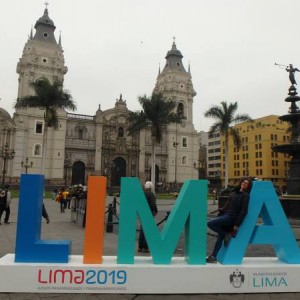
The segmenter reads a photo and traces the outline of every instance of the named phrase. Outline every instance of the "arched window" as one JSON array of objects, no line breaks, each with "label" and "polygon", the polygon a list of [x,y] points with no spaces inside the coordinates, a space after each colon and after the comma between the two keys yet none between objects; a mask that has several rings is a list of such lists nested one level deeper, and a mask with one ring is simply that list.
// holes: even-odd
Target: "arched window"
[{"label": "arched window", "polygon": [[83,139],[83,129],[79,129],[78,132],[78,139]]},{"label": "arched window", "polygon": [[41,121],[35,121],[35,133],[38,134],[43,134],[43,127],[44,123]]},{"label": "arched window", "polygon": [[79,129],[78,132],[78,139],[81,140],[83,139],[83,129]]},{"label": "arched window", "polygon": [[124,135],[124,128],[123,127],[119,127],[118,132],[118,137],[123,137]]},{"label": "arched window", "polygon": [[34,144],[34,156],[41,156],[41,145],[40,144],[36,144],[35,146]]},{"label": "arched window", "polygon": [[182,165],[186,165],[187,163],[187,158],[188,157],[184,156],[182,158]]},{"label": "arched window", "polygon": [[178,103],[177,108],[177,113],[182,117],[184,117],[184,107],[183,103]]}]

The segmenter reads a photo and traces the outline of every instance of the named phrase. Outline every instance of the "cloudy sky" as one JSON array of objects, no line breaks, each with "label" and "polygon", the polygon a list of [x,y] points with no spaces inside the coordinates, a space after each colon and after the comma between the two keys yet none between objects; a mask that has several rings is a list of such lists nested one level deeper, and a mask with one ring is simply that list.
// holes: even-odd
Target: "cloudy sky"
[{"label": "cloudy sky", "polygon": [[[290,84],[286,70],[275,66],[275,62],[286,65],[291,63],[300,69],[300,27],[298,26],[300,17],[300,0],[294,0],[123,0],[87,0],[83,1],[59,0],[48,0],[49,15],[56,26],[55,33],[57,40],[61,31],[66,66],[69,70],[65,77],[65,88],[71,92],[78,106],[76,113],[94,115],[99,105],[104,110],[112,107],[116,99],[122,93],[129,109],[136,110],[140,108],[137,97],[144,94],[150,95],[156,82],[159,66],[164,67],[166,52],[171,49],[173,37],[176,37],[176,45],[183,55],[183,62],[187,70],[190,62],[193,84],[198,96],[194,97],[194,123],[197,130],[208,130],[213,121],[204,118],[203,113],[213,105],[225,101],[231,102],[238,101],[240,113],[249,113],[252,118],[257,118],[271,114],[281,115],[287,113],[289,105],[284,101]],[[42,0],[1,0],[0,27],[1,52],[0,57],[0,105],[12,115],[14,101],[17,96],[18,75],[15,70],[31,28],[43,14],[45,6]],[[300,81],[300,73],[296,73],[296,80]]]}]

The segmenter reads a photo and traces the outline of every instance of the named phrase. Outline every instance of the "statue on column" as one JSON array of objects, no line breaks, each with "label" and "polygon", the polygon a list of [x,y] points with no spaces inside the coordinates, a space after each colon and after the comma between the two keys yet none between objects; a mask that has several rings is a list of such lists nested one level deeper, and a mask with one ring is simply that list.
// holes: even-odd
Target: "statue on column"
[{"label": "statue on column", "polygon": [[286,67],[286,71],[289,72],[289,78],[292,85],[297,85],[295,78],[295,72],[299,72],[300,70],[298,68],[294,68],[292,64],[288,64],[290,65]]}]

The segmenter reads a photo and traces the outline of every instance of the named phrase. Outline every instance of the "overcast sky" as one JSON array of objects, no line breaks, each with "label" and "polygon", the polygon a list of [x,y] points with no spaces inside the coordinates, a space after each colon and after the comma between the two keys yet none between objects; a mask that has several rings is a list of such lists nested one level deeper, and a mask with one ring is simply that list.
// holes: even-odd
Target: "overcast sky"
[{"label": "overcast sky", "polygon": [[[48,0],[49,15],[56,27],[55,35],[57,40],[61,31],[65,60],[68,72],[65,76],[65,88],[71,92],[78,107],[76,113],[94,115],[100,103],[102,110],[113,108],[116,99],[122,93],[129,109],[134,110],[140,109],[137,99],[142,94],[150,95],[154,87],[160,65],[162,70],[165,64],[165,57],[175,37],[177,48],[182,52],[184,65],[187,71],[190,62],[193,85],[197,93],[194,99],[194,119],[195,129],[207,131],[212,123],[210,119],[204,118],[203,113],[213,105],[225,101],[231,102],[238,101],[240,113],[249,113],[252,118],[257,118],[271,114],[281,115],[287,113],[289,105],[284,101],[290,84],[287,71],[274,65],[274,62],[286,65],[291,63],[300,69],[300,0],[121,0],[87,0],[83,1],[65,0]],[[15,70],[31,28],[43,14],[45,7],[43,0],[1,0],[0,21],[0,38],[1,42],[0,63],[0,105],[12,115],[14,102],[17,96],[18,75]],[[296,73],[296,79],[300,84],[300,73]]]}]

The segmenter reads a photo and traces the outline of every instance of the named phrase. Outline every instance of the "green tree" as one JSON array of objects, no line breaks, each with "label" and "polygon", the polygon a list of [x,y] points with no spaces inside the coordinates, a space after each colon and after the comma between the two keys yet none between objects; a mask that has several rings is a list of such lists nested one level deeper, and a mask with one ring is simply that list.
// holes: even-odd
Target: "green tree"
[{"label": "green tree", "polygon": [[241,145],[241,138],[238,131],[233,126],[238,123],[249,121],[252,121],[251,117],[247,114],[236,114],[238,107],[238,103],[236,102],[227,104],[227,102],[222,101],[219,106],[213,106],[204,113],[204,116],[211,118],[216,120],[214,124],[210,127],[209,132],[209,136],[211,137],[216,134],[219,134],[224,137],[225,159],[225,187],[229,186],[228,185],[228,180],[229,176],[228,172],[229,164],[228,166],[229,142],[229,137],[232,137],[236,147],[239,149]]},{"label": "green tree", "polygon": [[44,174],[45,162],[47,143],[47,138],[48,128],[53,128],[57,131],[59,122],[57,114],[57,109],[61,108],[64,109],[72,110],[72,111],[76,110],[76,105],[71,95],[68,91],[63,89],[63,85],[61,81],[55,80],[52,85],[49,80],[44,78],[31,83],[30,84],[34,91],[35,95],[30,95],[17,99],[13,107],[17,109],[28,108],[41,108],[45,110],[44,115],[44,124],[43,147],[43,151],[41,167],[41,173]]},{"label": "green tree", "polygon": [[155,188],[155,167],[156,163],[155,156],[155,146],[157,142],[159,145],[162,140],[164,130],[167,124],[180,122],[180,115],[176,112],[174,110],[176,106],[176,102],[172,100],[165,100],[162,94],[158,93],[159,94],[154,94],[150,97],[144,96],[138,98],[139,103],[142,107],[142,111],[130,112],[129,115],[129,129],[128,127],[129,134],[133,134],[138,132],[143,129],[147,129],[151,130],[152,146],[151,180]]}]

